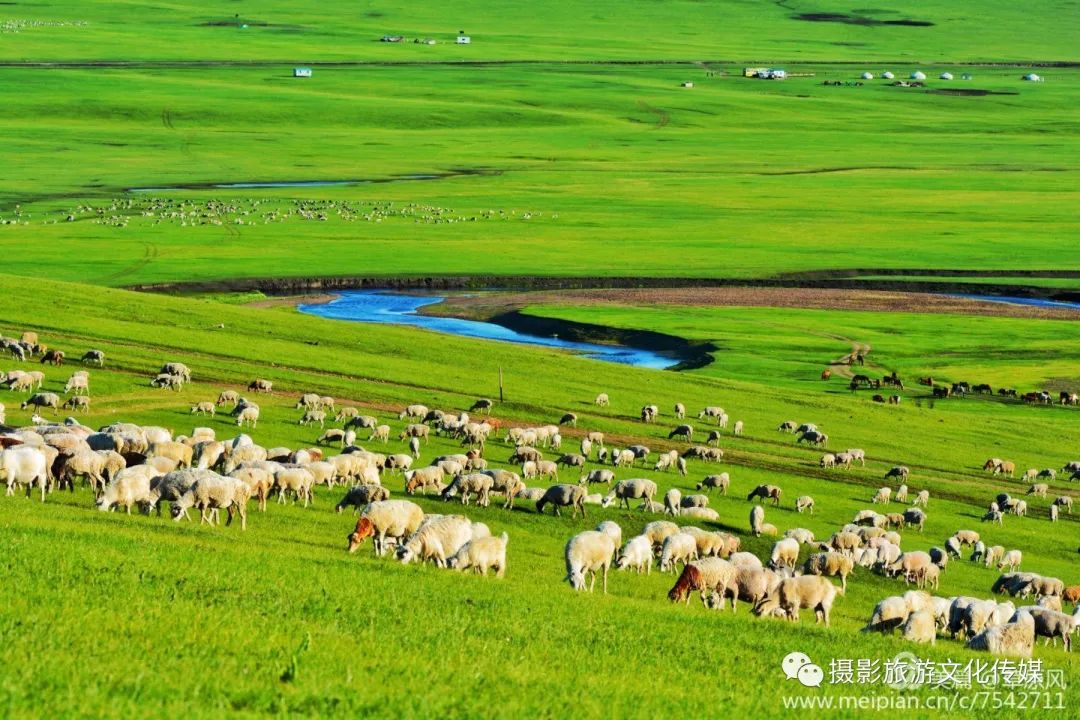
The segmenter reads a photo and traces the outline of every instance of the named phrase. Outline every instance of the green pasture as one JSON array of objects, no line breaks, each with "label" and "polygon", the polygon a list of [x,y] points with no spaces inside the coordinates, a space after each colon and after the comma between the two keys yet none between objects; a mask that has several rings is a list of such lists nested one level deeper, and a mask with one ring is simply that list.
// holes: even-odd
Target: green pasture
[{"label": "green pasture", "polygon": [[[671,59],[690,60],[841,60],[1058,61],[1076,60],[1071,4],[1054,0],[1017,5],[998,0],[982,4],[976,9],[958,8],[940,0],[879,8],[854,8],[834,0],[773,2],[636,2],[631,5],[613,0],[592,3],[504,2],[494,11],[488,3],[466,0],[422,6],[403,2],[352,3],[335,0],[314,5],[264,0],[223,5],[189,0],[154,6],[131,2],[92,4],[63,0],[45,5],[19,4],[4,7],[0,19],[5,38],[0,56],[9,61],[144,61],[449,62],[528,60],[554,61]],[[453,43],[460,31],[473,38],[468,47]],[[383,35],[402,35],[404,43],[380,43]],[[415,44],[412,39],[436,39],[435,46]],[[832,16],[822,22],[799,18],[823,15]]]},{"label": "green pasture", "polygon": [[[612,575],[608,597],[575,595],[563,581],[562,546],[574,532],[614,518],[629,537],[657,515],[589,506],[587,519],[539,517],[525,501],[513,512],[419,500],[429,512],[463,512],[511,535],[507,578],[480,578],[374,559],[369,546],[350,557],[344,541],[355,519],[332,512],[342,490],[320,488],[312,508],[272,504],[265,515],[252,510],[247,531],[94,511],[88,489],[71,494],[54,493],[44,505],[17,495],[0,503],[11,596],[0,612],[5,639],[0,703],[10,717],[87,714],[111,716],[226,713],[342,716],[629,716],[708,711],[721,703],[755,717],[779,714],[777,693],[746,692],[748,687],[783,686],[777,664],[786,653],[799,648],[819,662],[848,657],[888,658],[910,647],[900,639],[858,634],[877,599],[904,590],[903,584],[857,570],[826,631],[805,617],[799,625],[729,613],[671,606],[664,597],[673,577]],[[1080,425],[1076,410],[963,402],[887,408],[796,382],[631,369],[543,350],[302,316],[290,309],[268,310],[4,276],[2,285],[14,295],[49,297],[48,307],[23,302],[8,308],[0,332],[9,335],[30,327],[73,359],[92,346],[106,351],[106,368],[90,370],[93,411],[82,421],[94,426],[121,419],[163,425],[181,433],[206,424],[226,438],[237,431],[229,417],[193,417],[188,406],[258,376],[275,380],[275,394],[258,397],[264,413],[252,436],[263,445],[310,446],[320,430],[296,425],[295,396],[310,389],[366,409],[399,428],[396,410],[409,401],[460,411],[476,397],[495,395],[498,368],[503,368],[508,396],[493,414],[509,425],[553,421],[567,409],[579,412],[579,428],[564,431],[568,448],[584,430],[602,429],[613,443],[641,442],[666,450],[672,403],[721,404],[747,427],[745,437],[724,436],[725,462],[718,466],[692,462],[687,478],[640,468],[618,472],[619,477],[645,476],[687,492],[707,472],[730,471],[733,489],[711,499],[722,528],[741,533],[746,548],[765,556],[772,540],[748,537],[746,492],[758,483],[780,484],[785,492],[782,508],[767,508],[766,519],[782,529],[803,525],[823,538],[865,506],[891,464],[909,464],[912,490],[931,489],[926,531],[904,533],[906,549],[927,549],[960,528],[978,529],[989,542],[1025,550],[1024,568],[1073,580],[1078,534],[1073,516],[1050,525],[1046,500],[1030,498],[1030,515],[988,528],[978,519],[996,491],[1024,492],[1021,481],[993,480],[978,469],[986,455],[1014,458],[1019,466],[1062,466]],[[830,448],[864,447],[867,467],[828,473],[817,468],[818,451],[801,447],[774,427],[787,418],[816,421],[831,435]],[[939,593],[986,595],[996,573],[961,559],[950,563]],[[167,359],[189,363],[194,382],[180,393],[150,389],[146,380]],[[965,660],[975,656],[944,638],[919,656]],[[1074,674],[1074,662],[1061,648],[1039,648],[1035,655]],[[661,422],[645,427],[634,416],[646,401],[662,405]],[[817,498],[815,515],[796,515],[792,499],[806,493]],[[437,438],[422,450],[421,461],[456,449],[456,444]],[[60,390],[70,368],[46,368],[45,390]],[[28,422],[15,393],[5,394],[9,422]],[[492,465],[503,467],[511,449],[499,440],[487,448]],[[590,400],[601,389],[612,394],[611,408],[594,408]],[[812,346],[822,362],[844,346]],[[1074,492],[1061,476],[1050,493]],[[400,497],[401,480],[388,476],[385,483]],[[624,673],[647,680],[623,682]]]}]

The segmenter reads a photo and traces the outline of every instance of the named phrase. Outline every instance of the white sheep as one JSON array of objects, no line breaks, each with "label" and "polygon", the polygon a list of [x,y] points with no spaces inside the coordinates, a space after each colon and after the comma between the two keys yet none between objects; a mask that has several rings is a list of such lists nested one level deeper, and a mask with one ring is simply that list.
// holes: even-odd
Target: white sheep
[{"label": "white sheep", "polygon": [[486,576],[489,569],[495,569],[495,577],[503,578],[506,568],[506,553],[508,541],[508,534],[504,532],[498,537],[484,537],[471,540],[459,549],[456,555],[449,560],[450,567],[460,571],[471,568],[476,572]]},{"label": "white sheep", "polygon": [[909,615],[902,628],[903,638],[916,643],[925,643],[936,644],[937,619],[933,611],[921,610]]},{"label": "white sheep", "polygon": [[617,569],[633,569],[640,574],[644,568],[645,574],[651,574],[651,569],[653,562],[652,542],[646,535],[638,535],[628,541],[620,551],[616,563]]},{"label": "white sheep", "polygon": [[416,531],[424,519],[424,512],[417,504],[403,500],[387,500],[369,503],[363,510],[354,531],[349,537],[349,552],[354,552],[366,537],[373,537],[374,552],[378,556],[384,555],[387,537],[396,540],[409,536]]},{"label": "white sheep", "polygon": [[402,544],[397,547],[395,553],[396,559],[405,564],[415,561],[433,561],[437,567],[445,567],[448,559],[456,555],[462,547],[473,539],[473,524],[468,518],[458,515],[451,515],[442,517],[428,524],[422,526]]},{"label": "white sheep", "polygon": [[567,574],[566,579],[574,590],[582,591],[586,589],[586,576],[591,574],[592,578],[588,588],[589,592],[593,592],[597,572],[603,570],[603,592],[607,594],[607,577],[616,549],[614,539],[607,533],[596,531],[584,531],[571,538],[566,545],[564,553]]},{"label": "white sheep", "polygon": [[691,535],[681,531],[666,538],[662,548],[660,567],[661,572],[676,571],[678,562],[686,563],[697,558],[697,540]]}]

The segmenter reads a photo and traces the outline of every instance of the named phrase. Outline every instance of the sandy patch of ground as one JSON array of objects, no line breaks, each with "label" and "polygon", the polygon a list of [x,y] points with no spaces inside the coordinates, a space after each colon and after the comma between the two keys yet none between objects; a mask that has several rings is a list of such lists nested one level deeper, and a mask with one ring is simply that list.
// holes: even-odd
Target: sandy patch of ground
[{"label": "sandy patch of ground", "polygon": [[286,306],[296,306],[302,304],[311,305],[326,304],[338,298],[338,295],[330,294],[318,294],[316,295],[305,295],[268,298],[264,300],[260,300],[244,304],[248,307],[259,308],[270,308]]}]

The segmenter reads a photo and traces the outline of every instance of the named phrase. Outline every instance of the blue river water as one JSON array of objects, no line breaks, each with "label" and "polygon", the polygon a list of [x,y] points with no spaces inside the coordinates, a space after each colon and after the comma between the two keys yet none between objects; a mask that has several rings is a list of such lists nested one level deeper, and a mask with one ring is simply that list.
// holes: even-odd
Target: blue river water
[{"label": "blue river water", "polygon": [[442,297],[427,295],[420,296],[380,291],[344,291],[337,299],[325,304],[299,305],[298,309],[302,312],[326,318],[362,322],[410,325],[454,335],[561,349],[594,359],[647,368],[662,369],[678,363],[676,359],[658,352],[615,345],[605,345],[567,341],[558,338],[523,334],[493,323],[417,314],[418,308],[440,302]]},{"label": "blue river water", "polygon": [[1048,300],[1037,298],[1032,298],[966,294],[956,294],[955,297],[984,301],[1022,305],[1080,310],[1080,303]]}]

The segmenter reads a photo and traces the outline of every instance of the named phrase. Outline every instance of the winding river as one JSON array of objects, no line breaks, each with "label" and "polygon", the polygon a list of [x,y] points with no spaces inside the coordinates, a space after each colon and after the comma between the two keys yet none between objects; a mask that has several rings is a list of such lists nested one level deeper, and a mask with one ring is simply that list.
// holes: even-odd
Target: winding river
[{"label": "winding river", "polygon": [[439,332],[468,337],[562,349],[588,358],[647,368],[664,369],[677,364],[677,360],[667,355],[653,351],[616,345],[606,345],[567,341],[558,338],[523,334],[493,323],[417,314],[419,308],[441,302],[443,297],[428,295],[419,296],[381,291],[357,291],[343,291],[338,298],[326,304],[302,304],[297,307],[302,312],[326,318],[361,322],[411,325]]}]

